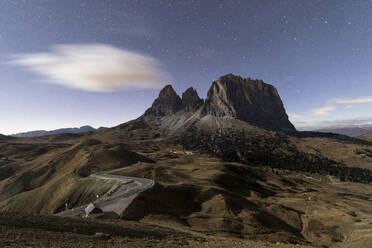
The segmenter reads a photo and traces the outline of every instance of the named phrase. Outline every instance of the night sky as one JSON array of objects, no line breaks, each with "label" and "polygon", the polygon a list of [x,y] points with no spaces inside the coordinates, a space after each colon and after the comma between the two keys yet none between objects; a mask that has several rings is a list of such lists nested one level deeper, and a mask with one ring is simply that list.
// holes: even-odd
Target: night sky
[{"label": "night sky", "polygon": [[0,133],[7,134],[31,130],[81,126],[88,124],[96,127],[117,125],[139,116],[150,106],[162,86],[171,83],[180,95],[189,86],[195,87],[204,99],[211,82],[230,72],[245,77],[258,78],[277,87],[291,120],[300,130],[323,126],[361,124],[372,123],[372,0],[292,0],[197,1],[73,0],[0,0],[0,112],[2,116],[0,123]]}]

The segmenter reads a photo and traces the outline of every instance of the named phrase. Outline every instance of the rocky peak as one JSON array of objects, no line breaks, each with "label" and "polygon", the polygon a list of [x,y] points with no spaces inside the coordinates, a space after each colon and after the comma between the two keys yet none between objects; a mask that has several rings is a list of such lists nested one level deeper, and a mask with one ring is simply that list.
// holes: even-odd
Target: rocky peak
[{"label": "rocky peak", "polygon": [[213,82],[202,110],[202,114],[206,115],[209,114],[219,117],[228,117],[235,118],[256,126],[271,130],[279,131],[280,130],[287,131],[296,130],[290,122],[286,113],[279,95],[275,87],[265,83],[261,80],[253,80],[249,78],[243,78],[232,74],[228,74],[219,78],[217,81]]},{"label": "rocky peak", "polygon": [[170,98],[172,99],[179,98],[179,96],[177,94],[174,90],[172,86],[173,85],[166,85],[159,93],[159,98],[163,98],[165,99]]},{"label": "rocky peak", "polygon": [[160,92],[158,98],[154,101],[152,105],[145,113],[145,115],[161,116],[170,115],[175,113],[181,109],[182,109],[182,103],[181,99],[174,90],[172,86],[170,85],[166,85]]},{"label": "rocky peak", "polygon": [[203,105],[204,101],[199,97],[197,92],[195,88],[189,87],[182,95],[182,104],[185,111],[189,112],[193,112],[197,110]]},{"label": "rocky peak", "polygon": [[[211,85],[205,102],[200,98],[194,88],[187,89],[182,95],[182,99],[176,94],[171,85],[165,86],[160,92],[158,97],[149,109],[145,113],[145,117],[150,121],[160,125],[166,129],[177,129],[188,123],[200,121],[204,123],[225,123],[224,119],[235,119],[243,121],[255,126],[269,130],[278,131],[295,131],[295,128],[289,120],[278,92],[274,86],[265,83],[261,80],[254,80],[250,78],[244,78],[229,74],[221,77]],[[202,111],[197,112],[198,108]],[[193,115],[194,111],[198,114]],[[192,116],[192,121],[189,117]]]}]

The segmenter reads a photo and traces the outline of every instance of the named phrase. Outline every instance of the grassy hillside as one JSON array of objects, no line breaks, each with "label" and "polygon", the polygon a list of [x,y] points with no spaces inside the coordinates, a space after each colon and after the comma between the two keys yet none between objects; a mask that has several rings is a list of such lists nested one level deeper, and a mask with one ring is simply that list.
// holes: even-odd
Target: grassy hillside
[{"label": "grassy hillside", "polygon": [[265,165],[275,168],[337,176],[339,179],[350,181],[368,183],[372,182],[372,155],[372,143],[356,139],[351,139],[319,138],[315,136],[308,138],[298,138],[278,133],[263,131],[257,132],[250,130],[231,128],[217,129],[212,132],[201,131],[191,127],[178,141],[187,149],[195,149],[209,153],[228,161],[241,162],[247,164]]},{"label": "grassy hillside", "polygon": [[[230,134],[227,128],[222,134],[205,126],[204,133],[177,133],[173,136],[167,136],[151,125],[140,119],[116,127],[82,135],[56,135],[30,139],[17,139],[0,143],[0,153],[9,157],[9,161],[0,161],[0,209],[49,214],[62,210],[67,201],[69,208],[91,202],[97,193],[103,195],[116,185],[110,182],[93,179],[87,176],[94,172],[136,164],[123,172],[127,176],[147,177],[156,180],[156,186],[136,199],[123,215],[123,218],[161,225],[205,235],[287,242],[304,244],[310,242],[316,245],[331,245],[347,239],[348,233],[354,225],[369,217],[367,208],[371,186],[342,182],[332,175],[338,176],[344,180],[368,182],[369,172],[356,167],[370,168],[371,142],[344,136],[312,133],[302,133],[290,136],[253,127],[241,122],[232,122],[229,128],[239,130]],[[189,156],[182,154],[183,149],[197,150],[209,154]]]},{"label": "grassy hillside", "polygon": [[372,170],[372,157],[364,155],[364,151],[372,151],[372,145],[361,143],[362,144],[351,142],[343,141],[321,137],[314,137],[310,138],[291,138],[292,142],[295,144],[296,148],[304,152],[316,155],[325,157],[338,163],[343,164],[350,167],[356,167],[368,169]]},{"label": "grassy hillside", "polygon": [[259,240],[302,243],[310,242],[315,246],[328,246],[340,244],[358,224],[362,220],[372,217],[367,210],[370,208],[369,195],[372,186],[349,183],[343,183],[333,177],[307,174],[274,169],[268,167],[227,162],[207,155],[177,155],[177,158],[162,157],[155,165],[144,163],[133,166],[121,174],[140,177],[144,176],[155,180],[157,184],[154,188],[135,199],[131,206],[123,214],[123,219],[138,220],[148,223],[154,223],[179,229],[184,229],[210,235],[234,237]]},{"label": "grassy hillside", "polygon": [[360,136],[360,138],[365,140],[370,141],[372,142],[372,133],[371,133],[364,135]]},{"label": "grassy hillside", "polygon": [[103,181],[87,177],[94,172],[127,166],[140,161],[152,162],[148,159],[128,150],[121,143],[116,145],[104,143],[98,140],[90,139],[86,139],[74,145],[62,144],[26,144],[18,143],[4,144],[0,145],[0,149],[3,154],[9,157],[9,161],[1,162],[0,167],[4,173],[0,182],[0,208],[3,210],[17,210],[32,213],[52,213],[62,210],[66,202],[71,206],[78,206],[92,201],[97,193],[102,195],[115,185],[107,181]]},{"label": "grassy hillside", "polygon": [[[115,248],[122,247],[132,247],[143,248],[148,247],[171,248],[187,247],[190,248],[216,247],[227,248],[234,247],[241,248],[245,247],[266,248],[292,248],[293,245],[276,242],[275,244],[265,241],[257,241],[228,238],[221,238],[193,233],[181,230],[175,230],[163,227],[141,223],[125,221],[110,221],[87,219],[62,218],[50,216],[28,215],[10,212],[0,212],[0,246],[3,247],[59,247],[98,247],[96,248],[111,247]],[[298,245],[297,248],[305,248],[310,246]]]}]

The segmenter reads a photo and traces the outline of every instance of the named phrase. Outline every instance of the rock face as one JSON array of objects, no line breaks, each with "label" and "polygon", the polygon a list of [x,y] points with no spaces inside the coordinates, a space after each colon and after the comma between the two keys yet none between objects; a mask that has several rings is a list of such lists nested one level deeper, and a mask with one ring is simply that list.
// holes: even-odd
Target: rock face
[{"label": "rock face", "polygon": [[238,76],[228,74],[213,82],[202,110],[202,115],[209,115],[220,117],[229,117],[244,121],[252,125],[260,127],[265,129],[277,131],[294,131],[295,129],[289,120],[284,108],[281,100],[276,88],[271,85],[265,83],[261,80],[252,80],[249,78],[244,79]]},{"label": "rock face", "polygon": [[261,80],[253,80],[249,78],[244,79],[238,76],[229,74],[219,78],[217,81],[213,82],[211,87],[208,92],[205,102],[199,97],[195,89],[191,88],[187,89],[182,95],[182,99],[176,94],[171,85],[168,85],[160,91],[159,96],[145,113],[144,117],[151,122],[155,122],[161,126],[174,130],[191,123],[196,123],[200,120],[212,120],[219,123],[226,123],[225,120],[232,119],[243,121],[251,125],[274,131],[295,131],[294,127],[289,120],[279,95],[275,87],[265,83]]},{"label": "rock face", "polygon": [[177,112],[182,109],[182,103],[181,99],[176,93],[172,87],[171,85],[166,85],[160,92],[158,97],[153,103],[151,107],[145,112],[145,116],[149,116],[150,115],[159,117],[169,115],[171,115]]},{"label": "rock face", "polygon": [[185,111],[190,112],[194,112],[196,111],[203,105],[204,101],[198,96],[197,92],[194,88],[190,87],[182,94],[182,104]]}]

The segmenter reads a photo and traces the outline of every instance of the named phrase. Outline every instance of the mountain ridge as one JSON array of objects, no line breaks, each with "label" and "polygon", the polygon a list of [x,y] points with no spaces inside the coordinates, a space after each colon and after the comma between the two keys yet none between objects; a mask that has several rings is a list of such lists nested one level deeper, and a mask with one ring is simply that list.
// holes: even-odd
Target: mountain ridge
[{"label": "mountain ridge", "polygon": [[67,133],[70,134],[76,134],[81,133],[92,132],[98,130],[105,129],[105,127],[100,127],[96,129],[88,125],[87,125],[76,128],[62,128],[48,131],[46,130],[37,130],[12,134],[9,136],[16,137],[37,137],[50,135]]},{"label": "mountain ridge", "polygon": [[372,127],[371,127],[367,125],[360,125],[356,126],[349,126],[331,127],[327,127],[316,130],[316,131],[321,132],[327,132],[346,135],[353,137],[361,136],[364,135],[368,134],[372,132]]}]

